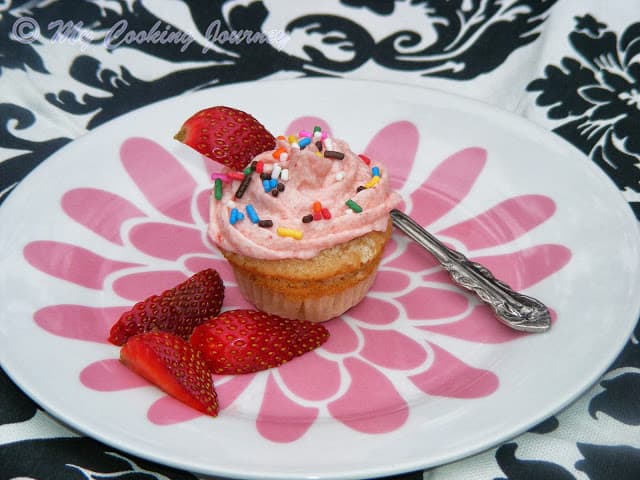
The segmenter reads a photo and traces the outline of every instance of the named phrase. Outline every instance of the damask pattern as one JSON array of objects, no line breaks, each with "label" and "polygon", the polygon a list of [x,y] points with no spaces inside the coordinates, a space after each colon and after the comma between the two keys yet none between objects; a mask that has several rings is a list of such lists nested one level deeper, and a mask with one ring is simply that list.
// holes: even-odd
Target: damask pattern
[{"label": "damask pattern", "polygon": [[[553,1],[534,0],[513,2],[449,1],[386,2],[388,7],[380,7],[379,2],[343,1],[344,10],[306,14],[287,19],[281,3],[262,1],[245,2],[233,0],[225,2],[184,1],[187,19],[158,14],[139,1],[113,0],[99,3],[87,0],[59,0],[52,2],[13,1],[3,13],[0,23],[0,73],[10,70],[69,76],[76,89],[63,88],[44,92],[43,101],[63,113],[89,119],[83,127],[90,129],[136,108],[189,91],[269,77],[280,72],[294,73],[298,76],[333,76],[355,71],[369,61],[391,69],[417,71],[422,75],[467,80],[495,69],[514,50],[536,40],[537,31]],[[17,130],[36,126],[29,110],[7,101],[0,111],[0,147],[31,152],[2,165],[1,201],[26,173],[71,139],[58,137],[42,144],[28,141],[7,128],[10,123],[18,121]],[[294,42],[283,42],[282,49],[267,42],[232,42],[211,43],[206,40],[224,40],[221,32],[244,31],[269,33],[271,22],[267,20],[276,13],[286,20],[275,25],[292,38],[302,37],[295,47],[287,50]],[[361,10],[371,11],[378,17],[388,17],[393,28],[380,40],[351,18]],[[125,26],[127,32],[148,32],[155,23],[159,32],[182,33],[183,42],[129,39],[119,26]],[[65,71],[43,52],[52,47],[76,52]],[[394,13],[407,15],[407,8],[416,20],[415,31],[393,23]],[[144,62],[123,64],[119,59],[132,50],[144,56]],[[23,35],[34,34],[22,40],[17,39],[22,29]],[[279,9],[272,15],[267,8]]]},{"label": "damask pattern", "polygon": [[[634,23],[624,30],[620,36],[589,14],[576,18],[576,26],[568,37],[579,58],[564,57],[559,65],[546,66],[544,77],[533,80],[527,87],[529,91],[538,92],[537,104],[548,108],[548,117],[562,122],[554,131],[576,146],[586,154],[613,179],[621,190],[630,189],[640,192],[640,138],[638,134],[640,117],[640,23]],[[640,204],[634,202],[635,213],[640,214]]]}]

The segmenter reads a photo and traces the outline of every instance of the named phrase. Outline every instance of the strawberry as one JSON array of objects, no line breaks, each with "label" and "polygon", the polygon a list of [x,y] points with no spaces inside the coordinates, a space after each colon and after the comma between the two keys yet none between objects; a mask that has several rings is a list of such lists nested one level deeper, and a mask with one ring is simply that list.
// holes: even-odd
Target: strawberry
[{"label": "strawberry", "polygon": [[276,141],[272,134],[257,120],[247,112],[224,106],[215,106],[199,111],[186,120],[174,138],[213,160],[234,170],[242,170],[260,153],[274,148]]},{"label": "strawberry", "polygon": [[204,359],[214,374],[244,374],[276,367],[321,345],[328,339],[329,333],[325,327],[317,323],[287,319],[254,310],[228,310],[195,328],[189,342],[203,354]]},{"label": "strawberry", "polygon": [[217,416],[219,407],[217,397],[212,381],[212,374],[203,359],[201,353],[185,340],[173,334],[164,332],[148,332],[130,337],[120,352],[120,359],[122,363],[136,373],[157,386],[166,393],[187,405],[210,416]]},{"label": "strawberry", "polygon": [[194,328],[212,316],[219,314],[222,305],[224,294],[224,287],[221,277],[215,269],[207,269],[195,274],[184,282],[173,288],[165,291],[159,295],[153,295],[135,304],[132,309],[122,314],[110,331],[109,341],[116,345],[123,345],[132,335],[155,330],[170,332],[187,339]]}]

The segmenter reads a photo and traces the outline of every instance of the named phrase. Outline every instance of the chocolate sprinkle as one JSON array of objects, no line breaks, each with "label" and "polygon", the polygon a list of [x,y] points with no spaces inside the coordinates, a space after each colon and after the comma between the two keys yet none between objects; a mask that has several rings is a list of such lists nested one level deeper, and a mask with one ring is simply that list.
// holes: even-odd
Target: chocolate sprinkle
[{"label": "chocolate sprinkle", "polygon": [[322,141],[316,141],[315,144],[319,152],[320,150],[320,153],[323,149],[323,145]]},{"label": "chocolate sprinkle", "polygon": [[336,151],[330,150],[326,150],[324,153],[324,157],[333,159],[340,160],[344,159],[344,153]]},{"label": "chocolate sprinkle", "polygon": [[313,221],[313,214],[308,214],[302,217],[302,222],[305,223],[309,223]]},{"label": "chocolate sprinkle", "polygon": [[279,182],[276,187],[277,189],[277,191],[282,192],[285,190],[285,185],[283,183]]},{"label": "chocolate sprinkle", "polygon": [[265,219],[267,220],[261,220],[258,222],[258,226],[265,228],[269,228],[273,226],[273,221],[271,220]]},{"label": "chocolate sprinkle", "polygon": [[241,199],[247,189],[252,177],[251,175],[245,175],[245,176],[241,182],[235,194],[235,198]]}]

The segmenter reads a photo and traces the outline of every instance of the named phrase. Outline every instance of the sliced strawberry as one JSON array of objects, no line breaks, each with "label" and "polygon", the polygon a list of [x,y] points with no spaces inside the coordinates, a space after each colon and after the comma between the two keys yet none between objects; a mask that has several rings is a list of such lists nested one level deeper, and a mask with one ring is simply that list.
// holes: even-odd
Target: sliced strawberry
[{"label": "sliced strawberry", "polygon": [[216,106],[201,110],[186,120],[174,138],[182,142],[211,159],[235,170],[242,170],[260,153],[274,148],[276,141],[273,135],[257,120],[247,112],[224,106]]},{"label": "sliced strawberry", "polygon": [[214,374],[244,374],[276,367],[321,345],[328,339],[329,333],[325,327],[317,323],[287,319],[254,310],[229,310],[195,328],[190,339],[191,344],[201,351],[204,359]]},{"label": "sliced strawberry", "polygon": [[149,332],[131,337],[120,351],[120,359],[124,365],[157,386],[169,395],[189,406],[208,415],[217,416],[219,407],[217,397],[212,381],[212,375],[201,355],[191,344],[176,335],[164,332]]},{"label": "sliced strawberry", "polygon": [[194,328],[209,318],[220,313],[224,295],[224,287],[221,277],[215,269],[208,269],[197,273],[181,284],[158,295],[153,295],[142,301],[135,304],[132,309],[124,313],[112,327],[110,331],[109,341],[116,345],[123,345],[129,337],[140,333],[159,330],[176,334],[187,340]]}]

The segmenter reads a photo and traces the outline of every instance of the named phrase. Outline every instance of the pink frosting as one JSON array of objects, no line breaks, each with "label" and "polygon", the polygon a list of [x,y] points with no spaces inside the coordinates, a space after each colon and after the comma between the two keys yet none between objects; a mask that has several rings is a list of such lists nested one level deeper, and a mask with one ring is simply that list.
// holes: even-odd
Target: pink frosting
[{"label": "pink frosting", "polygon": [[[373,231],[385,231],[389,220],[389,211],[401,201],[399,195],[390,189],[388,175],[384,166],[373,162],[369,166],[342,141],[329,139],[323,146],[323,151],[329,149],[345,154],[342,160],[327,158],[319,154],[314,142],[302,150],[280,139],[275,150],[261,153],[254,160],[263,162],[269,172],[275,165],[288,170],[288,180],[278,180],[286,187],[277,197],[265,191],[260,175],[254,171],[250,185],[239,200],[235,195],[241,182],[237,180],[223,183],[223,194],[220,201],[211,196],[209,234],[214,243],[223,249],[254,258],[269,259],[298,258],[304,259],[313,257],[321,251]],[[304,223],[302,219],[305,215],[312,214],[314,202],[320,202],[321,206],[329,210],[331,218]],[[261,227],[251,221],[246,209],[250,203],[261,220],[271,220],[274,225],[269,228]],[[378,167],[380,174],[377,183],[358,192],[358,187],[365,185],[372,180],[372,167]],[[296,231],[303,235],[300,239],[280,235],[276,232],[279,227]],[[232,208],[237,208],[245,217],[232,225],[230,221]],[[351,199],[362,208],[362,212],[356,213],[344,203]],[[286,160],[275,159],[273,153],[279,149],[286,152]]]}]

